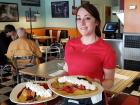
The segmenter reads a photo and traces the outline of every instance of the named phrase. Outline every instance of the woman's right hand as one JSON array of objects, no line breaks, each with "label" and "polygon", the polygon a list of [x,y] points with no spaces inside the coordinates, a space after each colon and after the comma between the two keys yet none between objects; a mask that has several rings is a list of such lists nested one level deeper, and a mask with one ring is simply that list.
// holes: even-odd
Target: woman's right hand
[{"label": "woman's right hand", "polygon": [[99,79],[95,78],[94,81],[100,84],[101,84],[101,81]]}]

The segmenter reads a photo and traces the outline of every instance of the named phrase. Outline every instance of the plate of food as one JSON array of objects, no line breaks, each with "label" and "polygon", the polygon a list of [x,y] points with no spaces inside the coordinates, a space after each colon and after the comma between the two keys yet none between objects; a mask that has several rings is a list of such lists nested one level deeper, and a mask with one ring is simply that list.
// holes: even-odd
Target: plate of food
[{"label": "plate of food", "polygon": [[59,77],[53,78],[47,81],[48,83],[48,85],[51,90],[58,95],[62,96],[63,97],[74,99],[77,99],[88,98],[92,96],[96,95],[102,92],[103,92],[104,89],[103,88],[100,84],[94,81],[88,77],[82,76],[61,76],[63,77]]},{"label": "plate of food", "polygon": [[33,104],[42,103],[53,99],[57,97],[59,95],[57,95],[51,91],[48,87],[48,85],[46,81],[36,81],[34,82],[27,82],[21,83],[15,86],[11,93],[10,94],[10,99],[13,103],[24,104]]}]

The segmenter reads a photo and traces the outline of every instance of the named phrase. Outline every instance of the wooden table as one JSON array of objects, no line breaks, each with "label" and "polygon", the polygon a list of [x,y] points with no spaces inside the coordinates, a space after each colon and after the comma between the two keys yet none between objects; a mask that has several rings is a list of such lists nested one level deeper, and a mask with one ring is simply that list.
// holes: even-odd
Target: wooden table
[{"label": "wooden table", "polygon": [[[133,80],[137,78],[140,74],[140,72],[132,71],[128,70],[118,69],[116,67],[115,72],[115,74],[120,75],[125,77],[125,79],[121,79],[123,78],[121,77],[121,78],[116,76],[115,79],[114,86],[110,89],[105,91],[107,91],[111,93],[116,93],[118,94],[124,90],[128,85],[132,83]],[[50,78],[49,74],[53,73],[57,71],[57,63],[60,63],[64,61],[62,60],[51,60],[53,61],[46,62],[35,66],[20,70],[19,72],[25,74],[37,76],[46,78]]]},{"label": "wooden table", "polygon": [[120,69],[116,68],[115,70],[115,74],[118,76],[115,76],[114,86],[110,89],[108,90],[107,91],[113,94],[114,92],[114,94],[118,94],[122,92],[128,85],[132,83],[132,81],[138,77],[139,75],[140,77],[140,72],[129,70]]},{"label": "wooden table", "polygon": [[38,40],[44,40],[52,38],[49,36],[38,36],[40,35],[36,36],[38,35],[34,36],[33,35],[33,39]]},{"label": "wooden table", "polygon": [[56,41],[56,37],[52,36],[43,36],[39,35],[41,36],[37,35],[34,35],[33,38],[35,41],[35,42],[39,43],[39,41],[43,42],[47,40],[49,41],[49,39],[52,43],[55,39]]}]

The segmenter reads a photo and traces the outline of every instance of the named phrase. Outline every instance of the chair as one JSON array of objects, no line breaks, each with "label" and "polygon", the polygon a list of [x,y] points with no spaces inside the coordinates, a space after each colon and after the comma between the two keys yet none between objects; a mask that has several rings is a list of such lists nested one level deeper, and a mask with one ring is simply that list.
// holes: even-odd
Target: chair
[{"label": "chair", "polygon": [[3,74],[4,74],[6,70],[10,70],[11,73],[11,69],[12,65],[8,64],[5,65],[0,65],[0,79],[1,81],[0,82],[3,82]]},{"label": "chair", "polygon": [[62,43],[56,42],[54,43],[53,43],[49,46],[56,46],[60,48],[60,58],[63,58],[64,48]]},{"label": "chair", "polygon": [[[16,68],[17,79],[17,83],[21,82],[20,81],[19,79],[21,78],[18,76],[22,74],[19,74],[19,70],[29,67],[33,66],[34,65],[35,65],[34,59],[35,59],[33,55],[29,56],[15,56],[13,57],[14,65]],[[24,75],[23,74],[21,79],[23,80],[27,80],[27,81],[31,79],[32,78],[25,78],[23,77],[28,77]]]},{"label": "chair", "polygon": [[47,48],[46,51],[46,60],[49,60],[57,58],[59,59],[62,58],[63,45],[60,43],[52,43],[50,46],[50,48]]},{"label": "chair", "polygon": [[50,47],[52,46],[56,46],[59,47],[62,51],[63,49],[63,44],[62,44],[58,42],[54,42],[56,43],[52,43],[50,46]]},{"label": "chair", "polygon": [[64,39],[68,38],[68,31],[66,30],[61,30],[59,40],[58,42],[61,42],[62,39]]},{"label": "chair", "polygon": [[[14,65],[16,69],[17,79],[17,83],[19,83],[19,79],[20,75],[19,77],[20,73],[19,75],[19,70],[29,67],[30,67],[36,64],[35,59],[36,61],[35,57],[31,51],[25,50],[16,50],[18,51],[14,51],[16,52],[14,53],[12,61],[13,61],[13,65]],[[22,78],[20,79],[25,80],[30,80],[30,78],[23,78],[27,76],[22,75]]]},{"label": "chair", "polygon": [[50,46],[50,45],[52,42],[52,30],[48,29],[45,30],[45,35],[51,37],[49,38],[45,41],[46,42],[42,44],[46,46]]},{"label": "chair", "polygon": [[50,34],[50,30],[48,29],[45,30],[45,35],[48,36],[52,36]]},{"label": "chair", "polygon": [[60,42],[59,41],[61,30],[59,30],[58,29],[57,34],[56,42]]}]

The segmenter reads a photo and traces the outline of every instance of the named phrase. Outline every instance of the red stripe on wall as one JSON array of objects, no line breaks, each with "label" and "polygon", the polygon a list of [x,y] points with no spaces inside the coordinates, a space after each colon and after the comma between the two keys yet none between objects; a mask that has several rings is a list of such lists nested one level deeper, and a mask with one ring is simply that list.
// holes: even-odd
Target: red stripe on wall
[{"label": "red stripe on wall", "polygon": [[120,0],[120,10],[124,10],[124,0]]}]

